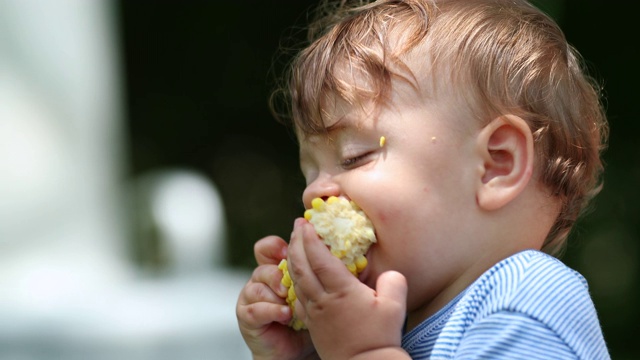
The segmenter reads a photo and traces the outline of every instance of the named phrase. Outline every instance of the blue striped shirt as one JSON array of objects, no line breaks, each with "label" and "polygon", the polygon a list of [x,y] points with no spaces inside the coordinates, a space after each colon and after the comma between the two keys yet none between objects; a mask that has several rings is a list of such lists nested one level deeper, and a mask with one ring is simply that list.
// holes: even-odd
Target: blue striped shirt
[{"label": "blue striped shirt", "polygon": [[589,294],[586,281],[581,275],[553,257],[537,251],[527,250],[514,255],[500,262],[487,271],[447,305],[403,336],[402,346],[415,359],[610,359],[595,309]]}]

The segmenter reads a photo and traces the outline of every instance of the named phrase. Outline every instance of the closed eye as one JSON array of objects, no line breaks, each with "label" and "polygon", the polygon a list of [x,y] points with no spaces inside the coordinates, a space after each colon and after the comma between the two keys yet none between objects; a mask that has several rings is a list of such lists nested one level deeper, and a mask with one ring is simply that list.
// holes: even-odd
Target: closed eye
[{"label": "closed eye", "polygon": [[374,152],[365,152],[365,153],[352,157],[350,157],[341,162],[340,166],[344,169],[349,170],[365,164],[366,162],[370,157],[373,153]]}]

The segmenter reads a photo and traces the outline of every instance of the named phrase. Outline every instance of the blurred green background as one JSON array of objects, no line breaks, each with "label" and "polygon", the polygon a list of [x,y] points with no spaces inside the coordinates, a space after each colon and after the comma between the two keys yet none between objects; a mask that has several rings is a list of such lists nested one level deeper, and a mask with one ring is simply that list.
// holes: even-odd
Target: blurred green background
[{"label": "blurred green background", "polygon": [[[122,1],[116,9],[120,32],[126,113],[127,150],[130,154],[127,177],[133,177],[159,168],[186,167],[202,172],[217,185],[226,206],[228,229],[228,260],[231,267],[249,269],[253,267],[252,246],[257,239],[270,234],[288,237],[293,219],[301,214],[303,209],[300,198],[304,183],[297,166],[297,150],[293,135],[273,120],[268,111],[267,100],[272,83],[271,72],[282,64],[274,58],[282,39],[296,33],[306,21],[305,12],[315,1],[265,1],[231,2],[196,1]],[[604,156],[606,163],[605,186],[588,215],[581,220],[573,233],[565,261],[588,279],[612,357],[616,359],[640,359],[640,351],[635,343],[639,324],[640,210],[640,148],[636,145],[639,127],[638,109],[640,74],[638,70],[640,47],[634,2],[568,1],[540,0],[534,2],[557,19],[569,40],[584,56],[593,76],[604,85],[605,103],[611,130],[609,147]]]}]

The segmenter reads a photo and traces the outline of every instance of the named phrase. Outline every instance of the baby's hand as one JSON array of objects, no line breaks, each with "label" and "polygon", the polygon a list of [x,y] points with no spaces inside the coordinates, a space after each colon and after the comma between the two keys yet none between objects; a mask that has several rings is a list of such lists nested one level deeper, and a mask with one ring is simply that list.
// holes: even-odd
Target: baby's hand
[{"label": "baby's hand", "polygon": [[297,332],[287,326],[292,316],[291,312],[284,299],[288,291],[281,283],[282,273],[277,266],[280,261],[287,256],[287,243],[282,239],[275,236],[270,236],[260,240],[255,244],[254,251],[258,266],[254,271],[251,278],[242,290],[239,296],[236,308],[236,312],[241,333],[253,355],[254,359],[302,359],[309,355],[315,356],[308,332],[304,331]]},{"label": "baby's hand", "polygon": [[387,272],[381,275],[377,282],[376,290],[371,289],[354,277],[340,260],[333,256],[317,235],[312,225],[303,219],[297,219],[289,248],[289,270],[294,282],[298,301],[296,305],[296,315],[307,325],[315,347],[320,357],[329,359],[372,358],[384,354],[381,358],[392,358],[396,354],[408,358],[407,354],[400,348],[402,328],[405,316],[407,287],[405,278],[397,272]]}]

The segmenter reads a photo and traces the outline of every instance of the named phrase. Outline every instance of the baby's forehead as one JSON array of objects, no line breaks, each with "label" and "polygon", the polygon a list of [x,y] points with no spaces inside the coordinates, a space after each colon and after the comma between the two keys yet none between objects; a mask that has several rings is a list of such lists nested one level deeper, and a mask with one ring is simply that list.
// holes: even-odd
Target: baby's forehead
[{"label": "baby's forehead", "polygon": [[375,99],[363,96],[357,99],[347,99],[335,93],[327,93],[322,95],[322,99],[319,104],[320,110],[320,126],[307,126],[306,122],[314,121],[308,117],[303,117],[298,121],[294,121],[296,134],[300,140],[303,136],[316,135],[326,135],[347,128],[357,128],[369,125],[373,120],[374,122],[384,104]]},{"label": "baby's forehead", "polygon": [[374,119],[364,116],[359,116],[351,113],[350,115],[332,119],[326,122],[326,126],[320,130],[312,132],[306,132],[299,128],[296,128],[296,134],[298,141],[301,146],[313,147],[331,145],[342,139],[355,136],[360,132],[370,127],[374,124]]}]

